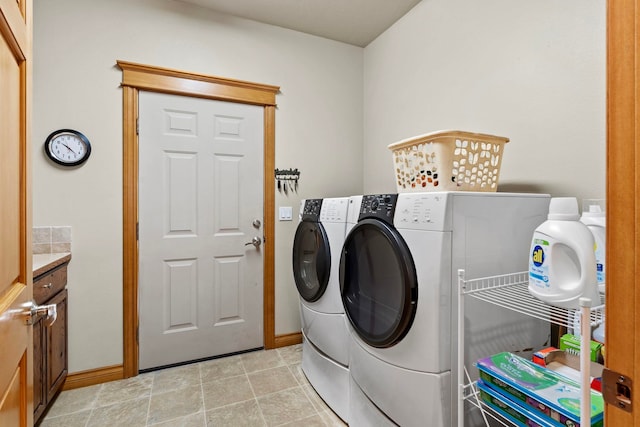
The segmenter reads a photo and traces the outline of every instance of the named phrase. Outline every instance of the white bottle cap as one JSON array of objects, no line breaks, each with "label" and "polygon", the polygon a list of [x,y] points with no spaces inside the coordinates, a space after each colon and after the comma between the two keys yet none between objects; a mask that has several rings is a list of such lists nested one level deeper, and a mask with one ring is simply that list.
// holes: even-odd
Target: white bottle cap
[{"label": "white bottle cap", "polygon": [[580,219],[578,208],[578,203],[576,197],[558,197],[554,198],[551,198],[549,207],[548,220],[557,220],[576,221]]},{"label": "white bottle cap", "polygon": [[583,210],[582,214],[586,217],[605,217],[606,202],[605,199],[583,199]]},{"label": "white bottle cap", "polygon": [[604,344],[605,342],[605,324],[604,322],[596,328],[593,332],[592,336],[594,340]]}]

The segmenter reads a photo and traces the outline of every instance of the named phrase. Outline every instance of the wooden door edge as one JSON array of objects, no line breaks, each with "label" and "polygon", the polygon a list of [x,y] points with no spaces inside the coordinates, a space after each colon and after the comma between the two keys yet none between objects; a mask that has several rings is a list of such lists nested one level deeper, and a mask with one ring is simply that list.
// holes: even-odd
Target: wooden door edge
[{"label": "wooden door edge", "polygon": [[[640,93],[638,84],[640,80],[640,68],[637,63],[640,50],[640,25],[637,17],[640,10],[640,0],[607,0],[607,174],[606,178],[607,210],[607,268],[606,303],[608,308],[606,312],[606,350],[605,363],[607,368],[638,382],[640,375],[640,368],[636,360],[640,351],[639,329],[637,325],[640,306],[639,280],[636,273],[640,270],[640,239],[638,235],[638,227],[640,215],[640,198],[637,189],[640,182],[640,154],[638,147],[640,132]],[[625,426],[638,425],[639,416],[635,413],[626,411],[614,404],[606,403],[604,421],[608,426]],[[632,407],[640,408],[640,395],[632,392]]]}]

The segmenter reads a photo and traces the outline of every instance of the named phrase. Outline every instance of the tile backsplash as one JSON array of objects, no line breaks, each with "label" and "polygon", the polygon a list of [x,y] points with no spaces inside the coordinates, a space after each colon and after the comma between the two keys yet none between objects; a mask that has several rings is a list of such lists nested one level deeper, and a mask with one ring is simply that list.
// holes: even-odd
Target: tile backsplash
[{"label": "tile backsplash", "polygon": [[33,254],[39,254],[58,253],[71,252],[71,226],[51,226],[49,227],[33,227]]}]

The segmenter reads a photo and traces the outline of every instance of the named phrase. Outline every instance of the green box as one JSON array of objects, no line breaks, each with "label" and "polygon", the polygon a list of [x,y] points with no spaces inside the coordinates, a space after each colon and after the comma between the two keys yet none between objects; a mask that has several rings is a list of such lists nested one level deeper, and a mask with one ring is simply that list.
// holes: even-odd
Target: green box
[{"label": "green box", "polygon": [[[566,334],[561,337],[560,342],[560,350],[564,350],[576,354],[580,354],[580,337],[576,336],[572,334]],[[593,362],[600,362],[602,344],[592,340],[590,342],[590,360]]]}]

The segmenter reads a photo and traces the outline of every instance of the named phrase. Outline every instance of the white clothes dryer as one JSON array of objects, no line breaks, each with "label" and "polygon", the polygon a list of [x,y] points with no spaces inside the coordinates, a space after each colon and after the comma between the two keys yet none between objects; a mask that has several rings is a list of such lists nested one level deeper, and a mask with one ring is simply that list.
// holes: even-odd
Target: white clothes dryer
[{"label": "white clothes dryer", "polygon": [[[350,349],[351,403],[350,415],[353,425],[400,425],[404,427],[421,426],[448,427],[457,423],[456,351],[458,269],[465,269],[467,278],[494,275],[526,270],[531,237],[535,228],[547,218],[549,195],[463,192],[363,195],[358,221],[346,236],[340,262],[341,294],[352,337]],[[471,366],[478,358],[502,351],[522,352],[549,344],[550,330],[547,323],[476,301],[466,301],[465,344],[466,366]],[[476,420],[470,415],[465,425],[474,426]]]},{"label": "white clothes dryer", "polygon": [[303,200],[301,204],[300,219],[293,242],[293,272],[296,286],[300,295],[300,305],[303,339],[302,369],[316,391],[338,416],[348,422],[349,375],[348,370],[350,337],[348,332],[340,293],[338,277],[340,254],[344,240],[349,197],[341,198],[313,199]]}]

